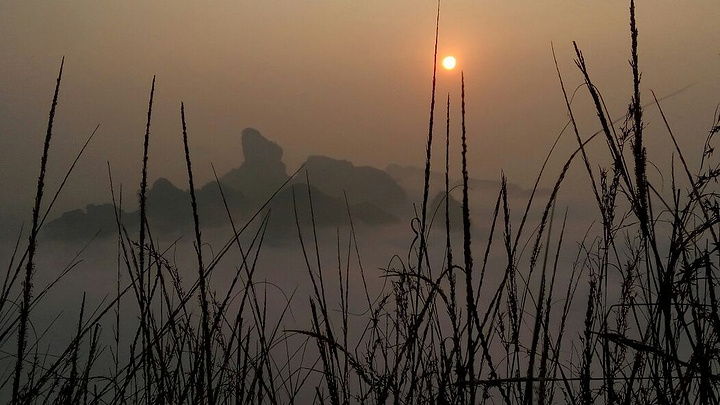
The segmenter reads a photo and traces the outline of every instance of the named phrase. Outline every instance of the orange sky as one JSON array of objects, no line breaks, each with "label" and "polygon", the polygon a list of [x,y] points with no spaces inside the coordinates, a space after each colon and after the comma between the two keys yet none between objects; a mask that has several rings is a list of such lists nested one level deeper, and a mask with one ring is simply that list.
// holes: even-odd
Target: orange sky
[{"label": "orange sky", "polygon": [[[56,185],[94,125],[102,125],[58,207],[65,209],[91,202],[110,201],[105,161],[110,161],[116,177],[129,191],[137,188],[148,93],[153,74],[158,75],[151,144],[150,178],[165,177],[184,187],[179,102],[185,101],[197,176],[203,181],[211,179],[211,161],[221,173],[240,164],[240,130],[251,125],[284,147],[287,165],[292,170],[310,154],[322,154],[382,168],[391,163],[422,165],[427,131],[436,2],[423,0],[307,1],[252,0],[203,2],[187,0],[75,1],[5,1],[0,4],[0,187],[8,191],[0,202],[0,215],[5,218],[29,210],[55,76],[62,55],[66,60],[51,156],[50,185]],[[439,53],[456,55],[459,67],[453,72],[439,71],[437,122],[444,126],[444,95],[450,91],[455,109],[459,104],[459,68],[466,74],[470,169],[476,177],[497,178],[502,168],[517,183],[529,185],[567,117],[550,50],[553,41],[568,90],[582,83],[573,61],[572,40],[577,40],[612,114],[622,116],[630,97],[628,5],[624,2],[446,0],[442,6]],[[681,140],[690,149],[702,144],[720,96],[718,26],[720,4],[714,1],[659,1],[639,1],[640,57],[645,101],[649,101],[651,88],[660,96],[694,83],[690,89],[664,102],[664,107]],[[659,161],[668,161],[667,138],[654,109],[648,108],[648,148]],[[585,93],[579,92],[576,103],[581,129],[587,136],[597,128]],[[556,168],[573,147],[571,136],[559,147]],[[459,116],[454,112],[453,136],[458,137]]]}]

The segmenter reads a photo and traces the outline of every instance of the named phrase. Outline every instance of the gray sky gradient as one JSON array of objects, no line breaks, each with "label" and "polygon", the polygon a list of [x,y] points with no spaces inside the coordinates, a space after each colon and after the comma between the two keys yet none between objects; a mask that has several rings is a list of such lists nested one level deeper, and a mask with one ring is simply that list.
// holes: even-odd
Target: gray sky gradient
[{"label": "gray sky gradient", "polygon": [[[152,76],[157,75],[149,178],[166,177],[185,188],[179,109],[181,99],[186,104],[191,148],[199,182],[211,180],[211,161],[221,174],[241,163],[240,130],[251,126],[284,147],[289,170],[297,167],[308,155],[321,154],[382,168],[390,163],[422,165],[430,96],[435,1],[399,0],[336,1],[224,0],[30,1],[0,1],[0,190],[0,225],[30,213],[42,143],[54,82],[62,55],[66,60],[50,160],[49,188],[52,192],[91,130],[99,123],[100,128],[55,211],[110,200],[105,161],[111,164],[116,183],[124,183],[126,199],[134,203],[139,176],[147,100]],[[476,177],[497,178],[502,168],[513,182],[529,185],[567,117],[550,50],[553,43],[569,91],[582,82],[573,60],[572,40],[577,41],[613,116],[623,116],[630,98],[628,1],[505,1],[445,0],[442,5],[439,56],[454,54],[466,76],[470,170]],[[638,18],[644,102],[650,101],[652,88],[659,97],[694,83],[688,90],[662,103],[675,131],[692,156],[702,144],[720,96],[719,3],[711,1],[638,1]],[[444,124],[444,102],[447,92],[452,93],[454,137],[459,137],[459,70],[438,74],[438,131]],[[669,162],[668,139],[654,108],[647,108],[649,159]],[[598,129],[586,92],[579,91],[575,104],[584,136]],[[558,168],[575,145],[569,135],[559,148],[553,167]],[[582,170],[570,177],[582,181]]]}]

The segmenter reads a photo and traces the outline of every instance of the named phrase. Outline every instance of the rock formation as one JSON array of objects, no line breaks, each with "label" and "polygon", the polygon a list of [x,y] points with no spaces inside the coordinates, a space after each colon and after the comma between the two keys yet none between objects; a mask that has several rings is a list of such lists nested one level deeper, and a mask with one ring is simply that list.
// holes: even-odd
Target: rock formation
[{"label": "rock formation", "polygon": [[382,170],[367,166],[354,166],[351,162],[323,156],[311,156],[306,160],[305,167],[309,174],[310,182],[323,192],[331,196],[344,200],[344,193],[347,193],[348,201],[353,204],[369,203],[387,210],[395,210],[407,200],[405,192],[392,177]]},{"label": "rock formation", "polygon": [[[293,236],[296,232],[296,210],[301,226],[306,227],[311,225],[308,189],[304,175],[283,189],[279,190],[289,178],[282,160],[283,150],[278,144],[267,139],[255,129],[249,128],[242,131],[243,163],[220,178],[221,194],[219,184],[214,180],[197,189],[198,214],[202,227],[229,225],[227,214],[228,209],[237,223],[248,220],[262,208],[273,194],[278,192],[266,207],[272,212],[267,230],[270,237]],[[370,167],[358,167],[347,161],[314,155],[305,162],[309,177],[316,226],[338,226],[349,222],[348,207],[354,221],[371,225],[380,225],[397,222],[397,208],[405,202],[405,191],[384,171]],[[168,234],[177,235],[192,231],[193,223],[189,192],[175,186],[167,178],[158,178],[147,191],[147,221],[155,235]],[[100,229],[109,234],[116,232],[114,209],[110,203],[101,206],[89,205],[87,211],[75,210],[67,212],[47,225],[46,236],[55,239],[71,239],[88,238]],[[140,212],[130,213],[121,213],[127,232],[137,232]],[[346,192],[348,197],[347,204],[344,196]]]},{"label": "rock formation", "polygon": [[230,187],[241,193],[253,203],[264,203],[288,178],[285,165],[282,161],[283,150],[280,146],[262,136],[256,129],[247,128],[242,131],[243,162],[240,167],[231,170],[220,179],[221,183]]}]

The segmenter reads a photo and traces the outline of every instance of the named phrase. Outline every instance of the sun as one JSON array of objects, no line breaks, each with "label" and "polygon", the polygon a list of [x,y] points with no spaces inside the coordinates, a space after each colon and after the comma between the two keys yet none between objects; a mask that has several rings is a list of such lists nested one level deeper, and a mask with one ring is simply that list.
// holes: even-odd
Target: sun
[{"label": "sun", "polygon": [[455,57],[451,56],[448,56],[443,59],[442,64],[442,65],[446,70],[450,70],[454,69],[456,65],[456,61]]}]

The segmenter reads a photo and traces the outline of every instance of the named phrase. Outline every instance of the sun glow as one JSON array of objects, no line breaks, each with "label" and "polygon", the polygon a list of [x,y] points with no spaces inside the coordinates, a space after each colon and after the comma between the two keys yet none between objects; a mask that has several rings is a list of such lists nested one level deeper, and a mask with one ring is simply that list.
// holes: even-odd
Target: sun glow
[{"label": "sun glow", "polygon": [[451,56],[448,56],[444,58],[442,62],[442,66],[447,70],[453,70],[456,65],[456,61],[455,57]]}]

